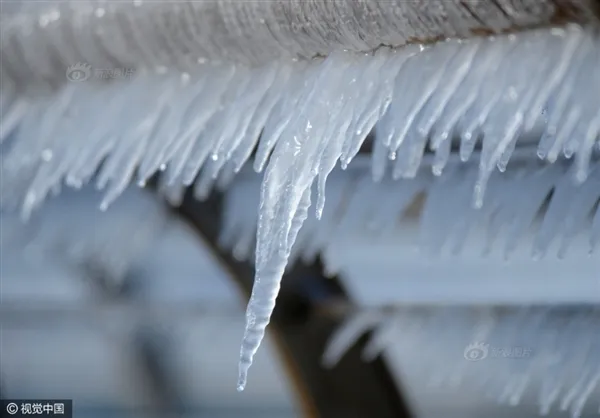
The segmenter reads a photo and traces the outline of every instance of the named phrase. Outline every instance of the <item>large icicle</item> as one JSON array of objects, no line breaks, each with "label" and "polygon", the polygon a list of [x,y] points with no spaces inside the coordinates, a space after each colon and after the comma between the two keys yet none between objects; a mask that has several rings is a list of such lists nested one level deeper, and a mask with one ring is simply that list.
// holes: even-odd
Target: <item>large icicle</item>
[{"label": "large icicle", "polygon": [[269,162],[262,187],[257,237],[255,282],[246,315],[246,326],[240,356],[238,390],[244,390],[249,368],[261,342],[274,307],[281,280],[297,233],[305,218],[310,201],[310,189],[316,176],[321,158],[330,140],[326,135],[331,127],[352,116],[339,113],[346,106],[348,91],[356,80],[355,72],[360,61],[356,58],[349,60],[347,55],[342,53],[329,56],[322,64],[322,68],[310,79],[305,82],[302,94],[297,103],[297,114],[293,116],[285,128]]}]

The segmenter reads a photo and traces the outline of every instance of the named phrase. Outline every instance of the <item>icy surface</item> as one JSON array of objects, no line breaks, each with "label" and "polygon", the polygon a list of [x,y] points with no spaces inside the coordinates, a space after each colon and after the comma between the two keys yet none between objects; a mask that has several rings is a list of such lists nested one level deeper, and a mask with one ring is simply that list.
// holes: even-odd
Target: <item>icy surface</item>
[{"label": "icy surface", "polygon": [[366,332],[374,332],[363,354],[367,359],[384,350],[393,350],[406,360],[419,363],[418,370],[404,370],[408,373],[415,372],[428,379],[431,388],[442,386],[476,394],[483,389],[493,401],[513,406],[523,403],[526,396],[537,398],[540,415],[547,415],[552,408],[568,411],[571,418],[581,418],[587,403],[595,413],[600,389],[600,372],[598,368],[600,339],[595,331],[600,313],[597,308],[586,306],[569,307],[471,308],[447,307],[434,308],[400,307],[384,310],[367,310],[355,312],[333,335],[323,356],[325,366],[333,367],[350,347]]},{"label": "icy surface", "polygon": [[[56,199],[52,199],[25,224],[13,212],[0,212],[0,222],[2,229],[0,236],[0,245],[3,257],[13,258],[12,252],[16,252],[30,261],[48,261],[65,265],[86,276],[100,274],[116,287],[121,284],[131,267],[163,231],[168,222],[168,213],[160,206],[155,204],[152,197],[134,190],[127,194],[106,212],[94,212],[102,198],[101,194],[89,188],[80,192],[66,191]],[[146,203],[146,210],[141,214],[128,208],[141,205]],[[67,216],[63,216],[65,212],[65,206],[74,208]]]},{"label": "icy surface", "polygon": [[468,38],[478,33],[496,34],[552,24],[557,18],[585,22],[595,15],[595,0],[522,0],[487,2],[465,2],[461,0],[372,0],[365,2],[338,0],[333,2],[298,0],[243,1],[231,0],[185,0],[170,2],[127,0],[106,3],[100,0],[50,0],[46,1],[5,1],[0,17],[3,59],[0,63],[2,76],[27,89],[50,88],[69,83],[64,76],[65,68],[76,63],[88,63],[95,68],[116,68],[140,71],[163,72],[167,67],[193,73],[202,62],[229,62],[259,65],[285,58],[311,59],[342,50],[357,52],[374,51],[382,45],[401,47],[419,40],[428,41],[449,38]]},{"label": "icy surface", "polygon": [[[310,215],[297,238],[290,255],[290,263],[300,259],[311,263],[317,254],[342,246],[357,235],[374,242],[408,234],[418,237],[415,243],[421,256],[458,257],[467,250],[468,255],[502,261],[518,258],[524,253],[529,257],[543,258],[581,256],[582,251],[597,258],[600,254],[594,253],[599,211],[597,207],[600,196],[600,161],[596,158],[592,161],[588,178],[580,185],[573,178],[574,167],[566,158],[548,166],[535,158],[535,147],[521,148],[512,168],[504,173],[496,173],[491,177],[486,200],[481,208],[473,208],[471,198],[478,171],[477,163],[450,161],[443,176],[435,176],[430,169],[435,157],[426,158],[414,179],[393,180],[390,167],[380,182],[373,183],[364,157],[357,160],[358,165],[345,171],[337,170],[331,174],[328,202],[320,220]],[[247,208],[259,206],[260,179],[246,172],[228,188],[225,200],[221,244],[241,259],[250,260],[257,226],[257,213]],[[318,189],[313,187],[313,200],[318,197]],[[411,231],[417,225],[418,232]]]},{"label": "icy surface", "polygon": [[[491,230],[501,230],[510,220],[512,228],[505,245],[509,255],[519,237],[521,225],[530,223],[550,181],[544,174],[525,180],[540,188],[535,199],[521,199],[518,209],[500,210],[507,199],[490,190],[497,187],[491,173],[506,170],[512,155],[527,138],[539,139],[538,156],[555,163],[561,154],[574,161],[570,179],[581,184],[588,178],[593,154],[598,148],[600,96],[600,48],[596,33],[574,26],[466,41],[449,40],[432,45],[396,49],[380,48],[374,53],[358,54],[340,51],[307,63],[281,61],[258,68],[205,64],[198,73],[139,74],[131,80],[103,84],[92,81],[68,83],[57,95],[32,101],[25,97],[14,97],[11,85],[2,85],[2,206],[20,203],[23,216],[27,219],[49,194],[59,192],[63,184],[77,188],[92,180],[106,193],[100,207],[105,210],[132,180],[143,186],[154,173],[162,171],[160,190],[176,205],[185,186],[193,184],[196,197],[205,197],[214,185],[224,188],[258,145],[255,169],[266,168],[261,194],[256,246],[256,279],[247,314],[247,327],[242,346],[239,389],[243,388],[248,370],[269,321],[282,275],[302,226],[311,202],[316,202],[316,216],[326,218],[325,191],[327,177],[339,159],[346,168],[370,132],[374,130],[373,177],[380,180],[389,168],[396,179],[414,179],[421,172],[423,155],[433,153],[434,162],[428,168],[449,183],[455,190],[442,186],[430,196],[442,205],[453,192],[472,200],[478,217],[491,218]],[[563,222],[567,236],[580,227],[581,214],[594,209],[593,198],[578,198],[574,209],[567,209],[567,202],[553,204],[541,229],[535,255],[543,255],[548,241],[554,238],[556,222]],[[449,239],[468,230],[469,221],[453,228],[425,207],[422,243],[435,251]],[[454,156],[452,145],[458,145],[459,159],[466,162],[476,150],[479,157],[477,172],[458,170],[446,173],[446,165]],[[590,243],[593,247],[600,237],[600,215],[592,219]],[[570,199],[571,188],[556,185],[556,191]],[[238,246],[238,254],[248,254],[248,239]],[[563,176],[559,169],[550,167],[547,176]],[[311,200],[311,189],[316,180],[316,198]],[[461,209],[456,198],[452,213]],[[483,199],[489,193],[497,199]],[[569,210],[576,214],[562,217]]]}]

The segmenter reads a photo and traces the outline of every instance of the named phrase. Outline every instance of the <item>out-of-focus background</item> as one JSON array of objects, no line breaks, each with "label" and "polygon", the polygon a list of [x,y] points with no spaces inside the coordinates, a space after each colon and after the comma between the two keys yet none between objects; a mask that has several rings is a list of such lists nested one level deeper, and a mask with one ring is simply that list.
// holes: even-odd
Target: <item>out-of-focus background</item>
[{"label": "out-of-focus background", "polygon": [[[535,268],[527,256],[505,264],[492,257],[484,263],[467,255],[459,262],[441,259],[435,262],[411,252],[411,235],[393,236],[374,242],[357,230],[346,237],[346,244],[329,248],[313,263],[296,263],[288,272],[268,338],[257,354],[245,392],[236,392],[237,365],[248,286],[252,279],[252,263],[236,260],[214,233],[222,228],[223,202],[198,202],[185,198],[181,207],[173,208],[151,190],[131,188],[105,213],[97,209],[101,196],[93,190],[67,191],[49,201],[25,226],[13,212],[2,213],[0,276],[0,381],[2,398],[74,398],[75,416],[246,417],[278,418],[311,416],[400,417],[528,417],[538,415],[537,399],[534,394],[524,396],[518,406],[499,405],[494,396],[467,382],[434,383],[428,365],[434,360],[462,369],[474,366],[464,358],[463,349],[475,342],[458,336],[449,325],[439,325],[429,343],[419,338],[419,322],[393,335],[377,361],[363,361],[359,347],[348,351],[337,366],[329,369],[322,366],[321,355],[331,336],[345,318],[356,312],[420,302],[428,306],[450,299],[457,302],[488,297],[490,303],[538,303],[560,292],[564,300],[580,301],[588,293],[592,303],[599,288],[593,260],[551,261]],[[489,358],[481,362],[481,377],[508,369],[519,370],[519,358]],[[567,277],[576,268],[579,284],[570,296],[563,290],[542,285],[548,274]],[[506,289],[521,285],[520,299]],[[257,201],[247,201],[246,212],[255,211]],[[550,416],[569,416],[555,407]]]},{"label": "out-of-focus background", "polygon": [[[106,213],[94,209],[96,194],[84,191],[84,196],[68,194],[49,203],[46,212],[39,213],[24,231],[33,232],[26,244],[20,243],[24,251],[10,250],[8,236],[17,219],[3,217],[0,320],[2,328],[0,354],[3,398],[74,398],[76,411],[95,412],[106,417],[106,411],[121,413],[113,416],[130,416],[126,412],[142,410],[160,415],[159,408],[167,405],[191,409],[200,417],[299,417],[292,387],[272,341],[268,340],[257,356],[251,385],[242,394],[235,391],[240,338],[243,332],[245,298],[228,273],[192,229],[174,216],[155,214],[156,230],[144,231],[153,226],[138,219],[148,213],[161,210],[162,203],[146,192],[133,190]],[[81,256],[71,254],[67,245],[61,245],[61,236],[76,243],[81,239],[103,241],[97,226],[114,229],[104,236],[141,246],[121,277],[112,277],[101,269],[103,260],[93,260],[101,251],[89,252],[89,266],[78,263]],[[77,229],[71,235],[49,230],[48,221]],[[135,233],[146,234],[144,243],[135,244]],[[45,228],[35,224],[40,219]]]}]

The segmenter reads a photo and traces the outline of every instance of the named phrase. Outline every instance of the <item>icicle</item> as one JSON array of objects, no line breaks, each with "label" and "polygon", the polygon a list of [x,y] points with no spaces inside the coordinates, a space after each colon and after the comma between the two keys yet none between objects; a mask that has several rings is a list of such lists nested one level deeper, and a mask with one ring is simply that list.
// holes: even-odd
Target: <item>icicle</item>
[{"label": "icicle", "polygon": [[[566,140],[568,135],[573,129],[575,123],[579,117],[579,111],[576,107],[572,109],[568,107],[572,98],[572,94],[577,85],[578,80],[582,75],[582,70],[581,66],[571,66],[568,70],[559,89],[554,98],[550,103],[550,107],[546,131],[540,142],[539,155],[546,158],[551,162],[555,161]],[[579,62],[585,60],[590,52],[591,40],[587,37],[581,40],[575,53],[575,61]],[[568,109],[569,111],[568,116],[564,117]]]},{"label": "icicle", "polygon": [[547,379],[544,379],[540,393],[539,399],[540,409],[539,411],[540,415],[545,416],[549,414],[552,407],[560,395],[562,389],[563,381],[563,377],[561,376],[550,375]]},{"label": "icicle", "polygon": [[590,255],[594,252],[597,244],[600,240],[600,201],[596,203],[596,208],[592,223],[590,241]]},{"label": "icicle", "polygon": [[413,179],[420,167],[428,138],[418,133],[416,125],[410,127],[405,139],[396,151],[394,151],[396,155],[394,167],[392,174],[393,179]]},{"label": "icicle", "polygon": [[329,203],[324,210],[324,215],[322,219],[318,224],[314,218],[309,218],[309,222],[316,224],[312,227],[315,229],[314,235],[311,240],[307,243],[303,249],[302,259],[307,263],[313,262],[320,250],[325,250],[325,247],[335,240],[338,223],[344,216],[346,208],[344,204],[347,197],[351,195],[355,185],[353,177],[340,176],[336,176],[336,187],[332,188],[328,194],[328,199]]},{"label": "icicle", "polygon": [[[497,93],[478,120],[482,122],[487,121],[483,129],[484,137],[480,163],[480,171],[478,180],[475,188],[474,203],[476,207],[482,207],[487,182],[495,166],[500,163],[501,172],[506,165],[510,156],[509,150],[514,149],[514,144],[523,130],[525,119],[524,113],[528,108],[529,102],[533,99],[534,93],[527,75],[535,66],[544,71],[547,62],[540,63],[533,59],[525,59],[524,64],[518,71],[507,71],[502,80],[503,84],[510,86],[501,95]],[[552,39],[546,40],[547,36],[540,34],[534,34],[531,39],[523,40],[523,46],[517,46],[514,51],[527,57],[534,51],[545,46],[545,42],[552,43]],[[538,38],[542,38],[542,42],[536,42]]]},{"label": "icicle", "polygon": [[[381,140],[375,140],[371,157],[372,174],[372,178],[374,182],[378,182],[382,180],[385,174],[387,168],[388,160],[388,149]],[[376,130],[377,134],[380,132]],[[380,125],[376,125],[376,128]]]},{"label": "icicle", "polygon": [[[215,160],[221,167],[237,146],[245,133],[256,109],[268,90],[273,86],[279,75],[279,66],[275,65],[271,65],[267,67],[256,69],[248,73],[244,78],[247,84],[240,86],[236,97],[232,100],[235,105],[227,107],[223,118],[228,122],[223,125],[218,135],[215,135],[215,140],[212,150],[212,155],[217,157]],[[216,170],[219,171],[220,167]]]},{"label": "icicle", "polygon": [[257,238],[255,283],[250,301],[248,305],[246,327],[240,355],[238,390],[243,390],[252,359],[260,344],[274,307],[281,280],[297,232],[295,224],[303,222],[302,207],[303,197],[318,173],[317,165],[324,147],[329,139],[321,136],[327,131],[329,115],[335,115],[344,104],[339,98],[353,81],[345,76],[351,64],[356,65],[356,62],[348,61],[345,55],[333,54],[324,61],[319,75],[311,84],[307,84],[303,95],[299,100],[298,112],[286,128],[276,146],[266,171],[261,193],[261,205],[258,226]]},{"label": "icicle", "polygon": [[452,143],[450,138],[446,137],[441,143],[435,150],[435,155],[434,160],[432,166],[432,173],[437,176],[442,175],[443,170],[447,163],[450,157],[451,151],[451,147]]},{"label": "icicle", "polygon": [[579,418],[582,416],[583,410],[588,399],[600,381],[600,370],[597,370],[583,390],[579,396],[574,402],[571,410],[571,414],[572,418]]},{"label": "icicle", "polygon": [[[386,197],[386,204],[376,204],[370,217],[367,222],[368,223],[370,232],[377,236],[385,234],[389,236],[394,233],[397,220],[415,200],[417,196],[427,188],[429,178],[424,176],[420,176],[415,179],[410,181],[400,181],[398,182],[386,181],[385,187],[382,191],[382,195]],[[374,202],[378,202],[378,199],[373,199]]]},{"label": "icicle", "polygon": [[[8,111],[2,113],[7,113],[0,115],[0,144],[2,144],[5,140],[22,121],[30,107],[26,100],[22,99],[17,99],[12,105],[8,106]],[[3,102],[2,107],[6,106]]]},{"label": "icicle", "polygon": [[[450,99],[450,100],[440,117],[435,123],[431,141],[433,150],[439,148],[442,143],[447,140],[451,140],[451,133],[460,118],[467,110],[476,99],[480,83],[484,80],[484,75],[488,70],[493,61],[490,59],[498,56],[494,53],[489,53],[493,48],[479,48],[484,51],[478,53],[472,65],[471,73],[465,77],[463,84]],[[488,51],[487,55],[484,54]]]},{"label": "icicle", "polygon": [[588,128],[583,137],[578,150],[576,158],[576,172],[575,177],[578,182],[582,183],[586,180],[588,175],[590,162],[592,155],[593,148],[599,139],[600,131],[600,111],[598,111],[596,116],[589,124]]},{"label": "icicle", "polygon": [[[285,65],[280,71],[276,80],[274,81],[273,86],[266,94],[258,105],[254,115],[239,145],[233,152],[231,157],[234,162],[234,171],[238,172],[250,156],[257,143],[258,143],[261,131],[269,119],[276,119],[270,116],[280,98],[280,91],[284,89],[286,83],[293,83],[294,81],[292,70]],[[306,71],[298,65],[294,68],[296,73]]]},{"label": "icicle", "polygon": [[591,373],[589,370],[584,370],[573,386],[569,388],[569,389],[561,401],[560,406],[561,411],[567,411],[572,403],[575,399],[577,395],[581,393],[584,387],[587,380],[588,380]]},{"label": "icicle", "polygon": [[[318,174],[316,215],[317,219],[321,219],[325,203],[325,187],[327,179],[329,175],[335,166],[342,152],[343,146],[348,141],[346,133],[352,121],[352,111],[358,101],[368,99],[357,95],[356,80],[361,77],[367,78],[376,77],[378,73],[372,74],[369,71],[364,74],[355,72],[362,67],[358,65],[348,71],[353,72],[347,76],[352,78],[347,90],[351,90],[338,99],[345,104],[338,107],[336,111],[332,111],[330,117],[332,120],[324,134],[328,141],[324,143],[323,150],[318,153],[322,156],[319,161],[317,170]],[[337,124],[333,121],[339,121]]]},{"label": "icicle", "polygon": [[305,77],[292,78],[287,95],[283,96],[269,118],[263,130],[257,151],[253,167],[256,172],[262,172],[270,156],[280,137],[296,113],[302,90],[314,84],[320,75],[319,68],[309,67],[303,75]]},{"label": "icicle", "polygon": [[517,191],[513,191],[514,200],[516,208],[511,225],[509,225],[504,250],[505,258],[509,257],[511,253],[515,250],[523,235],[527,232],[534,221],[538,211],[560,178],[565,175],[565,170],[559,165],[554,165],[542,168],[540,171],[535,172],[528,178],[523,178],[521,181],[525,184]]},{"label": "icicle", "polygon": [[568,212],[569,207],[577,189],[571,176],[567,174],[563,176],[556,185],[549,207],[545,215],[534,244],[534,254],[535,258],[544,256],[553,240],[562,226]]},{"label": "icicle", "polygon": [[[383,324],[379,326],[365,347],[361,357],[362,357],[363,361],[372,361],[387,347],[394,341],[397,336],[397,330],[399,323],[399,315],[390,315],[387,319],[383,320]],[[355,341],[353,341],[346,345],[351,347]],[[334,365],[338,361],[333,361]]]},{"label": "icicle", "polygon": [[449,199],[454,195],[466,190],[471,190],[471,184],[467,179],[469,170],[463,170],[458,167],[453,167],[452,172],[447,172],[444,177],[436,179],[430,189],[425,203],[420,221],[419,248],[432,254],[439,255],[447,239],[453,223],[447,216],[441,216],[440,211],[447,213],[460,213],[463,211],[450,212],[449,203],[456,205],[453,209],[458,209],[459,206],[465,206],[465,202],[461,199]]},{"label": "icicle", "polygon": [[418,59],[417,57],[425,48],[420,45],[410,45],[396,52],[396,57],[398,66],[395,70],[397,75],[395,82],[390,90],[392,97],[392,103],[387,107],[387,111],[382,113],[382,118],[380,122],[377,126],[380,134],[378,141],[381,141],[383,147],[389,148],[392,142],[392,139],[395,134],[397,126],[396,120],[398,109],[394,110],[392,105],[402,100],[403,96],[403,88],[408,79],[403,74],[407,68],[413,65],[413,59]]},{"label": "icicle", "polygon": [[550,77],[542,82],[538,93],[531,106],[525,119],[526,121],[524,131],[529,131],[533,128],[536,121],[545,104],[560,84],[565,82],[567,75],[571,69],[570,63],[576,61],[576,57],[581,44],[585,42],[584,37],[585,33],[578,25],[570,25],[565,32],[563,29],[553,29],[557,34],[565,36],[565,45],[562,53],[557,60]]},{"label": "icicle", "polygon": [[363,334],[381,322],[383,318],[380,311],[363,311],[349,317],[344,323],[342,327],[338,328],[333,335],[328,343],[322,358],[322,364],[326,367],[330,368],[335,366],[339,362],[343,356],[355,343]]},{"label": "icicle", "polygon": [[235,163],[233,160],[229,159],[226,164],[223,170],[221,171],[217,180],[217,189],[222,192],[226,191],[226,190],[233,181],[237,173],[235,169]]},{"label": "icicle", "polygon": [[494,45],[498,50],[498,54],[503,56],[503,61],[494,61],[495,66],[489,66],[486,75],[486,80],[495,80],[491,83],[483,83],[481,88],[478,92],[477,97],[470,107],[461,118],[460,122],[461,130],[461,157],[465,162],[473,149],[477,140],[481,134],[481,129],[499,99],[502,92],[497,86],[507,86],[506,80],[507,76],[510,72],[508,65],[513,56],[520,56],[515,50],[515,46],[514,37],[508,36],[509,37],[499,39]]},{"label": "icicle", "polygon": [[[260,270],[257,263],[255,284],[253,288],[246,315],[247,321],[240,356],[238,385],[237,390],[242,392],[246,383],[248,371],[252,363],[253,357],[257,350],[264,335],[265,330],[275,305],[275,299],[279,290],[279,284],[288,257],[299,230],[307,216],[308,208],[310,204],[310,188],[306,188],[303,193],[296,212],[287,230],[287,236],[277,241],[276,258],[266,260],[264,270]],[[260,282],[266,278],[274,281],[275,285],[271,287],[269,282]],[[257,248],[257,260],[259,257],[259,248]],[[259,220],[259,235],[261,225]]]},{"label": "icicle", "polygon": [[364,175],[355,185],[355,189],[351,191],[352,194],[347,201],[346,208],[343,218],[338,221],[338,225],[334,233],[333,241],[342,242],[354,231],[364,224],[364,220],[365,216],[369,211],[374,202],[378,202],[386,196],[380,192],[383,190],[380,184],[373,184],[372,180],[368,177]]},{"label": "icicle", "polygon": [[[481,45],[480,40],[476,40],[466,43],[458,42],[458,50],[449,63],[445,68],[449,77],[444,82],[436,92],[432,96],[431,100],[426,104],[421,113],[417,131],[421,136],[428,136],[432,128],[444,112],[446,107],[461,85],[471,69],[474,57],[476,56]],[[440,144],[434,144],[434,151]]]},{"label": "icicle", "polygon": [[[183,127],[196,126],[203,126],[204,121],[202,117],[196,118],[196,108],[198,101],[204,99],[210,101],[210,94],[213,90],[206,87],[207,77],[201,77],[182,88],[178,89],[177,102],[174,109],[167,109],[164,119],[154,137],[149,143],[148,149],[138,168],[138,182],[144,182],[153,175],[164,162],[168,155],[173,155],[180,149],[190,149],[187,141],[192,142],[193,135],[182,132]],[[182,163],[173,163],[173,167],[179,167]],[[190,113],[194,114],[194,120],[190,120]],[[205,108],[204,114],[210,110]],[[223,85],[227,85],[225,78]],[[216,92],[215,97],[220,93]],[[223,75],[214,75],[218,77]],[[226,76],[230,74],[226,72]]]},{"label": "icicle", "polygon": [[398,78],[398,83],[393,97],[403,97],[403,100],[394,101],[388,111],[400,125],[389,145],[391,152],[397,151],[411,130],[418,131],[413,125],[423,107],[434,93],[444,75],[446,64],[460,49],[455,42],[447,42],[440,45],[433,52],[430,48],[418,55],[410,59],[400,72]]},{"label": "icicle", "polygon": [[219,138],[226,125],[236,123],[230,120],[227,110],[230,106],[235,107],[236,100],[250,82],[248,69],[238,68],[232,78],[227,77],[225,81],[226,87],[220,83],[211,87],[212,101],[219,104],[216,108],[212,105],[204,105],[202,117],[196,122],[193,130],[189,130],[184,135],[191,135],[197,138],[194,144],[186,154],[182,155],[180,159],[181,167],[181,176],[183,184],[192,185],[198,173],[209,156],[213,161],[217,161],[219,157],[211,153],[215,143]]},{"label": "icicle", "polygon": [[563,236],[558,253],[559,258],[564,258],[571,243],[577,233],[581,232],[583,226],[588,217],[591,213],[594,205],[600,198],[600,164],[596,163],[596,166],[590,175],[590,178],[578,189],[577,193],[574,197],[568,212],[564,221]]},{"label": "icicle", "polygon": [[110,204],[112,204],[116,198],[122,194],[129,184],[131,179],[132,178],[138,162],[144,150],[143,146],[144,142],[139,140],[129,152],[127,157],[127,161],[122,161],[118,167],[118,172],[113,177],[113,179],[100,205],[100,210],[106,210]]},{"label": "icicle", "polygon": [[[346,168],[359,151],[364,140],[372,130],[378,120],[383,119],[391,122],[392,116],[385,116],[388,109],[392,101],[394,88],[394,82],[398,73],[406,62],[416,53],[416,47],[411,47],[396,51],[392,51],[382,50],[377,53],[374,66],[375,72],[379,67],[375,65],[379,63],[376,59],[385,59],[381,72],[375,80],[376,84],[374,88],[373,97],[371,100],[364,100],[365,105],[362,112],[355,116],[355,122],[350,129],[350,134],[354,134],[353,139],[345,143],[341,153],[342,168]],[[385,122],[379,123],[380,128],[380,136],[383,137],[384,126]],[[379,138],[376,141],[382,141],[387,148],[386,140]]]}]

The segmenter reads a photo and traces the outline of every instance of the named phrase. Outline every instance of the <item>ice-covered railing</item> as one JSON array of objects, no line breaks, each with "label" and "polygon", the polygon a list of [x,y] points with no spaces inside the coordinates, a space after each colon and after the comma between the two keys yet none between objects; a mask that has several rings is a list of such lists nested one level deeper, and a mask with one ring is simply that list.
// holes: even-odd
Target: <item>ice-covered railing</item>
[{"label": "ice-covered railing", "polygon": [[[374,242],[396,236],[412,236],[420,254],[438,259],[441,255],[460,258],[461,253],[487,258],[492,262],[514,258],[515,253],[536,259],[556,257],[583,256],[598,257],[595,250],[600,238],[600,159],[592,162],[590,175],[584,183],[578,185],[572,178],[573,167],[565,158],[555,164],[545,164],[535,157],[535,148],[522,148],[512,166],[504,173],[496,173],[491,177],[486,200],[481,208],[473,208],[471,197],[477,177],[477,164],[450,162],[445,176],[435,176],[431,171],[431,158],[427,158],[413,179],[393,180],[388,169],[382,181],[373,183],[363,154],[352,168],[345,171],[335,170],[330,177],[326,205],[320,220],[310,213],[292,249],[289,262],[312,262],[317,255],[359,236]],[[242,260],[250,260],[255,246],[254,240],[258,215],[260,179],[245,172],[226,191],[220,244]],[[337,273],[337,267],[328,264],[329,273]],[[313,187],[313,200],[318,193]]]},{"label": "ice-covered railing", "polygon": [[461,159],[467,161],[475,148],[481,147],[474,198],[477,207],[483,204],[489,177],[496,169],[505,170],[516,144],[541,125],[541,134],[537,135],[539,156],[553,163],[561,152],[574,159],[572,179],[582,183],[588,176],[591,157],[598,142],[600,97],[600,48],[596,30],[572,26],[464,41],[450,40],[431,45],[414,45],[399,49],[379,48],[375,53],[357,54],[339,51],[309,62],[277,61],[261,67],[212,63],[199,67],[197,74],[140,74],[131,80],[110,83],[70,82],[56,95],[31,102],[3,81],[0,98],[3,104],[0,136],[9,149],[1,154],[3,179],[31,179],[22,200],[23,215],[30,215],[61,182],[77,188],[92,179],[96,170],[100,169],[94,181],[107,192],[101,206],[105,209],[133,180],[143,185],[156,171],[163,170],[165,193],[171,188],[175,197],[182,186],[194,184],[201,196],[219,176],[226,180],[242,167],[257,145],[255,168],[265,170],[257,234],[256,283],[247,314],[248,327],[242,352],[240,388],[244,386],[246,372],[260,343],[273,308],[281,276],[311,202],[310,189],[317,180],[316,213],[324,211],[326,179],[338,161],[347,167],[370,132],[375,131],[373,170],[375,178],[380,178],[388,160],[392,161],[394,178],[414,178],[421,165],[423,154],[432,150],[435,174],[442,175],[454,145]]},{"label": "ice-covered railing", "polygon": [[553,408],[569,412],[572,418],[580,418],[583,412],[597,414],[600,389],[600,338],[597,332],[600,311],[595,307],[583,306],[502,308],[490,307],[414,307],[407,306],[389,309],[366,309],[351,315],[332,337],[322,358],[325,367],[333,367],[362,335],[369,331],[373,333],[363,352],[364,361],[369,361],[383,353],[393,351],[405,361],[418,364],[418,369],[404,368],[405,373],[416,373],[415,380],[427,379],[429,385],[459,389],[468,393],[490,396],[490,400],[514,406],[525,402],[538,403],[540,415],[547,415]]},{"label": "ice-covered railing", "polygon": [[162,1],[130,0],[109,1],[96,0],[5,1],[0,16],[3,59],[0,63],[2,77],[14,81],[23,90],[55,89],[68,82],[64,75],[65,67],[84,62],[98,69],[127,69],[135,72],[163,73],[169,69],[192,73],[198,71],[199,64],[216,61],[260,66],[278,59],[309,59],[327,56],[334,51],[368,52],[384,46],[401,47],[411,43],[428,43],[450,38],[467,38],[483,34],[499,34],[546,26],[591,22],[599,14],[596,0],[513,0],[509,1],[415,0],[374,0],[358,2],[354,0],[279,0],[257,1],[221,0],[170,0]]},{"label": "ice-covered railing", "polygon": [[115,286],[120,284],[131,267],[158,237],[168,221],[168,212],[150,196],[145,196],[137,190],[132,190],[106,212],[97,212],[97,206],[101,200],[101,194],[88,188],[78,193],[68,191],[49,201],[40,211],[35,213],[29,223],[23,223],[14,212],[4,211],[0,214],[2,229],[0,236],[0,245],[3,257],[19,256],[36,263],[46,260],[58,261],[85,273],[94,274],[99,273],[109,280],[114,281]]}]

